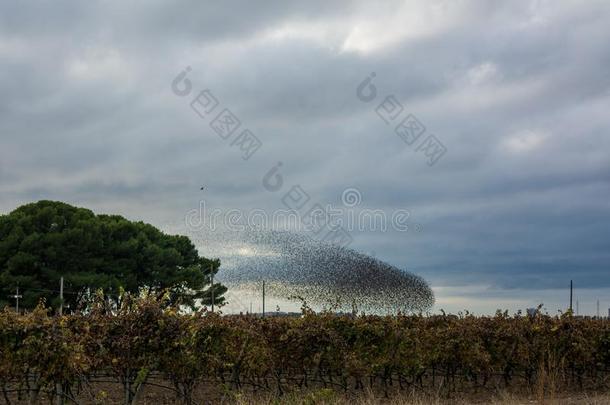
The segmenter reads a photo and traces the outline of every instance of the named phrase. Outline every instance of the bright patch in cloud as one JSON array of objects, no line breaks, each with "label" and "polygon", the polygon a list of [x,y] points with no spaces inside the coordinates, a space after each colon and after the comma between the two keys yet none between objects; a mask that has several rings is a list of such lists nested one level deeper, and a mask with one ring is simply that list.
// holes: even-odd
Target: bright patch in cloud
[{"label": "bright patch in cloud", "polygon": [[430,1],[416,1],[394,6],[395,10],[388,8],[383,9],[383,14],[379,15],[380,11],[377,3],[370,3],[375,5],[374,9],[367,8],[362,11],[359,19],[354,20],[343,44],[342,50],[363,53],[374,52],[406,41],[420,39],[428,36],[437,35],[448,30],[465,21],[464,17],[472,11],[460,4]]},{"label": "bright patch in cloud", "polygon": [[521,132],[512,135],[503,142],[503,146],[507,148],[510,152],[523,153],[530,152],[542,146],[548,137],[545,133],[528,130]]},{"label": "bright patch in cloud", "polygon": [[501,75],[496,64],[490,62],[486,62],[470,69],[468,72],[469,83],[473,85],[482,85],[491,83],[496,82],[501,79]]},{"label": "bright patch in cloud", "polygon": [[114,49],[97,47],[98,48],[89,48],[84,52],[67,63],[67,71],[70,76],[76,79],[83,80],[97,80],[105,78],[122,78],[129,74],[129,68],[126,62],[118,51]]}]

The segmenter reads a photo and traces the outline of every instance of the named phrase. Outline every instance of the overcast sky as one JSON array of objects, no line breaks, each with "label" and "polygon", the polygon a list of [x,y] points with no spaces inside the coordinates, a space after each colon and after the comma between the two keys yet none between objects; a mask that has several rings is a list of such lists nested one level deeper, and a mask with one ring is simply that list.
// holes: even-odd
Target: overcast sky
[{"label": "overcast sky", "polygon": [[[593,313],[596,299],[610,308],[610,1],[343,1],[193,2],[55,1],[28,2],[7,0],[0,2],[0,209],[5,214],[23,203],[44,199],[60,200],[106,213],[117,213],[168,229],[204,199],[210,208],[271,211],[283,208],[281,197],[292,185],[300,185],[316,203],[342,205],[341,194],[348,188],[356,189],[360,199],[356,209],[379,209],[391,216],[397,209],[410,212],[410,232],[353,231],[351,247],[423,276],[435,289],[438,307],[492,312],[498,307],[517,309],[544,302],[552,312],[565,305],[570,278],[574,279],[583,309]],[[426,133],[411,146],[393,132],[397,123],[411,113],[426,127]],[[225,141],[210,126],[211,120],[226,107],[242,122],[238,131]],[[210,116],[200,118],[189,105],[204,88],[220,103]],[[247,161],[234,139],[246,127],[263,144]],[[387,124],[375,110],[390,94],[404,107],[400,116]],[[418,144],[432,134],[447,150],[433,166]],[[272,193],[262,186],[262,177],[279,161],[285,189]],[[172,90],[172,82],[188,65],[191,93],[181,97]],[[375,99],[367,102],[357,96],[357,87],[374,71]]]}]

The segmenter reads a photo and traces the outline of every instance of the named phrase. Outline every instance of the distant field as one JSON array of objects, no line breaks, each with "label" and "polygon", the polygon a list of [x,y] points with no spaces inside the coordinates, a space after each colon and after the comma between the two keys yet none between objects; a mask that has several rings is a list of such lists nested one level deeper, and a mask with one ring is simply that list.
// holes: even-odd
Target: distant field
[{"label": "distant field", "polygon": [[607,392],[610,373],[610,320],[571,317],[515,316],[499,313],[493,317],[455,316],[340,316],[307,312],[300,318],[267,318],[210,314],[183,315],[154,301],[126,300],[121,308],[112,310],[98,304],[89,315],[49,316],[43,308],[21,316],[6,310],[0,314],[0,379],[3,400],[8,403],[45,401],[58,396],[71,403],[218,403],[364,403],[527,403],[544,400],[565,403],[608,403],[607,397],[597,397],[594,393]]}]

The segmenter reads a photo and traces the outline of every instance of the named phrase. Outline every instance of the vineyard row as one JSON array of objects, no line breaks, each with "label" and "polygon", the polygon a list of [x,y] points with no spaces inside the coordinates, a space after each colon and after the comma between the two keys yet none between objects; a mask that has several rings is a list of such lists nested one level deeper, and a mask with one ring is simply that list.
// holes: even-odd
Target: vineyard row
[{"label": "vineyard row", "polygon": [[193,391],[204,382],[232,389],[247,387],[282,392],[293,387],[326,386],[344,390],[357,390],[374,385],[382,390],[440,385],[449,393],[457,389],[516,385],[533,386],[542,379],[566,386],[603,388],[610,373],[610,321],[601,319],[581,319],[567,314],[555,317],[539,315],[533,317],[501,313],[488,317],[438,315],[434,316],[339,316],[328,313],[318,314],[306,310],[301,318],[262,318],[251,316],[221,316],[204,312],[186,315],[157,301],[144,299],[126,299],[120,307],[111,310],[102,304],[95,305],[84,315],[51,316],[43,307],[24,315],[18,315],[7,310],[0,312],[0,381],[5,402],[10,403],[13,393],[27,392],[32,403],[39,393],[51,392],[69,399],[74,397],[102,375],[121,384],[127,404],[135,401],[142,387],[160,378],[167,382],[183,403],[193,403]]}]

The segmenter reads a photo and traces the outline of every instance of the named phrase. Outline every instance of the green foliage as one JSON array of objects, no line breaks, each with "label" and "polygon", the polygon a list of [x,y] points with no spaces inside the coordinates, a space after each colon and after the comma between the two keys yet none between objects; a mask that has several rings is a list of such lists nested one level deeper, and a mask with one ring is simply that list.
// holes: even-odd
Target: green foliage
[{"label": "green foliage", "polygon": [[[166,235],[151,225],[140,222],[132,222],[120,216],[112,215],[96,215],[88,209],[77,208],[61,202],[40,201],[19,207],[9,214],[0,216],[0,307],[12,303],[8,297],[15,293],[15,287],[19,286],[23,296],[23,307],[34,308],[42,297],[54,308],[59,306],[58,290],[60,277],[63,276],[66,290],[64,301],[72,310],[89,297],[88,292],[100,288],[116,297],[120,289],[134,293],[144,290],[148,293],[160,293],[169,290],[170,301],[193,307],[198,299],[204,304],[210,304],[211,294],[209,287],[211,275],[218,271],[221,262],[200,257],[191,241],[185,236]],[[215,302],[221,305],[226,288],[219,284],[214,285]]]}]

